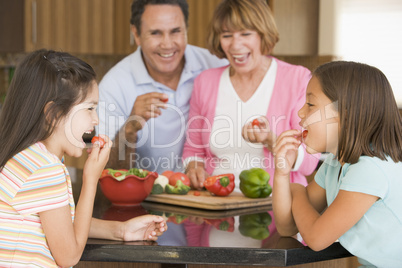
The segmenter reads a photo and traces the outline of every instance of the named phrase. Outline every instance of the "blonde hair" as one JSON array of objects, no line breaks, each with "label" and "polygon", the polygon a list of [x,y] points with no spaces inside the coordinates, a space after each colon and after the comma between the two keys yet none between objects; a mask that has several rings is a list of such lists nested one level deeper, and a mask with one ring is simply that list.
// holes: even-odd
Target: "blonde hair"
[{"label": "blonde hair", "polygon": [[261,36],[261,51],[263,55],[269,55],[272,51],[275,45],[279,40],[279,34],[277,30],[276,24],[271,11],[265,0],[223,0],[217,7],[214,12],[209,28],[209,33],[207,42],[207,46],[210,52],[220,58],[226,58],[226,56],[220,45],[220,35],[223,31],[223,28],[226,27],[230,30],[254,30]]}]

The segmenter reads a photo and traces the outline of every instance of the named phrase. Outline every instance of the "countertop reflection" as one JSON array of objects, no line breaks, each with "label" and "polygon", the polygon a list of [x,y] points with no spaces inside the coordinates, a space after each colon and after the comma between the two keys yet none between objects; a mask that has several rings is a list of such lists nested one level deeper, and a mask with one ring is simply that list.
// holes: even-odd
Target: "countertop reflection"
[{"label": "countertop reflection", "polygon": [[[284,266],[328,260],[352,256],[339,243],[335,243],[323,251],[315,252],[304,245],[301,237],[280,237],[276,230],[271,206],[238,209],[219,211],[214,211],[184,207],[152,202],[142,202],[139,206],[126,207],[114,206],[104,196],[98,186],[94,209],[93,216],[100,219],[124,221],[137,216],[147,214],[154,214],[163,216],[167,220],[168,230],[155,242],[139,241],[127,242],[93,239],[89,239],[81,259],[83,261],[145,262],[173,264],[208,264]],[[77,202],[82,183],[82,170],[68,167],[72,181],[74,197]]]}]

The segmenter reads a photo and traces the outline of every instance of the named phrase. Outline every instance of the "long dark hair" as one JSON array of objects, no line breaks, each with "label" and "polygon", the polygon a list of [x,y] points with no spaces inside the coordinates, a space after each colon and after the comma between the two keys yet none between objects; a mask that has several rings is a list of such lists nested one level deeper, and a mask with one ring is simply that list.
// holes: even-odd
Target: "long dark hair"
[{"label": "long dark hair", "polygon": [[7,92],[7,96],[0,115],[0,171],[8,161],[17,153],[37,142],[47,138],[52,134],[60,119],[67,115],[73,105],[79,103],[85,99],[89,87],[96,77],[95,73],[91,66],[83,61],[67,53],[51,51],[52,50],[38,50],[27,55],[20,63],[17,67],[9,88]]},{"label": "long dark hair", "polygon": [[319,67],[314,71],[313,75],[318,78],[322,87],[324,93],[332,102],[337,103],[340,119],[340,132],[337,157],[344,162],[353,164],[357,162],[360,156],[364,155],[378,158],[385,160],[387,156],[391,157],[394,162],[398,162],[402,161],[402,120],[392,90],[391,86],[385,75],[377,68],[361,63],[342,61],[337,61],[325,64]]}]

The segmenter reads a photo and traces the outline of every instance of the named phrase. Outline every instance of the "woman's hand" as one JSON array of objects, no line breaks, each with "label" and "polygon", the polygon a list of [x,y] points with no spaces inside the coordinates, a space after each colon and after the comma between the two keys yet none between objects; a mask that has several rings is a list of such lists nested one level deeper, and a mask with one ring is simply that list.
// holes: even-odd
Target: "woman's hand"
[{"label": "woman's hand", "polygon": [[200,161],[191,161],[187,166],[186,171],[186,175],[189,177],[192,188],[200,190],[205,186],[203,184],[205,180],[209,175],[205,170],[204,163]]},{"label": "woman's hand", "polygon": [[298,148],[301,143],[301,136],[302,134],[300,130],[290,130],[282,133],[278,138],[274,147],[273,153],[275,157],[275,174],[284,176],[288,176],[292,168],[296,161],[298,153]]},{"label": "woman's hand", "polygon": [[268,120],[264,117],[259,117],[247,123],[243,126],[242,133],[243,138],[247,141],[253,143],[260,143],[267,147],[269,151],[272,151],[277,137],[270,129]]}]

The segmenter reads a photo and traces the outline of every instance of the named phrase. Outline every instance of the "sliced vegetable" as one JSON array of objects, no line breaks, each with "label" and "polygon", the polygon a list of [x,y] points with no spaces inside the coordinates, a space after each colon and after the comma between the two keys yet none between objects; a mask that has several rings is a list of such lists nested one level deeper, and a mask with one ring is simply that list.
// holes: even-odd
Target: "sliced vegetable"
[{"label": "sliced vegetable", "polygon": [[110,169],[106,169],[102,172],[102,176],[110,175],[114,178],[119,181],[121,181],[125,179],[125,177],[130,175],[135,176],[139,178],[144,178],[151,175],[155,177],[159,176],[158,175],[156,172],[152,172],[142,169],[134,168],[132,168],[128,170],[126,169],[116,169],[118,170]]},{"label": "sliced vegetable", "polygon": [[252,198],[261,198],[266,197],[270,195],[272,191],[272,189],[268,182],[270,178],[270,176],[264,169],[260,168],[253,168],[251,169],[242,171],[240,174],[240,189],[243,194],[247,197]]},{"label": "sliced vegetable", "polygon": [[204,181],[204,185],[207,190],[213,194],[219,196],[226,196],[230,194],[234,190],[235,186],[234,178],[234,174],[221,174],[223,175],[213,176],[208,178]]},{"label": "sliced vegetable", "polygon": [[180,180],[179,179],[175,185],[175,186],[168,184],[165,187],[165,192],[169,194],[175,194],[184,195],[188,193],[191,187],[186,185]]},{"label": "sliced vegetable", "polygon": [[148,175],[149,171],[143,169],[133,168],[132,168],[127,171],[127,175],[133,175],[141,178],[145,178]]},{"label": "sliced vegetable", "polygon": [[162,175],[166,176],[167,178],[171,178],[169,177],[175,173],[176,172],[169,170],[167,170],[163,172]]},{"label": "sliced vegetable", "polygon": [[254,127],[255,126],[260,127],[261,122],[257,119],[254,119],[252,122],[252,126]]},{"label": "sliced vegetable", "polygon": [[177,182],[178,181],[182,181],[185,185],[190,186],[190,179],[185,174],[180,172],[177,172],[173,174],[169,177],[169,183],[170,185],[175,186]]},{"label": "sliced vegetable", "polygon": [[102,137],[96,136],[94,136],[91,141],[92,144],[98,143],[100,148],[103,148],[106,142],[105,141]]},{"label": "sliced vegetable", "polygon": [[169,182],[168,178],[166,176],[160,175],[159,175],[155,181],[153,187],[151,191],[151,194],[162,194],[164,191],[166,186]]},{"label": "sliced vegetable", "polygon": [[112,169],[106,169],[108,170],[108,174],[109,174],[114,178],[119,181],[124,180],[125,177],[127,172],[129,171],[125,169],[120,169],[116,170]]}]

